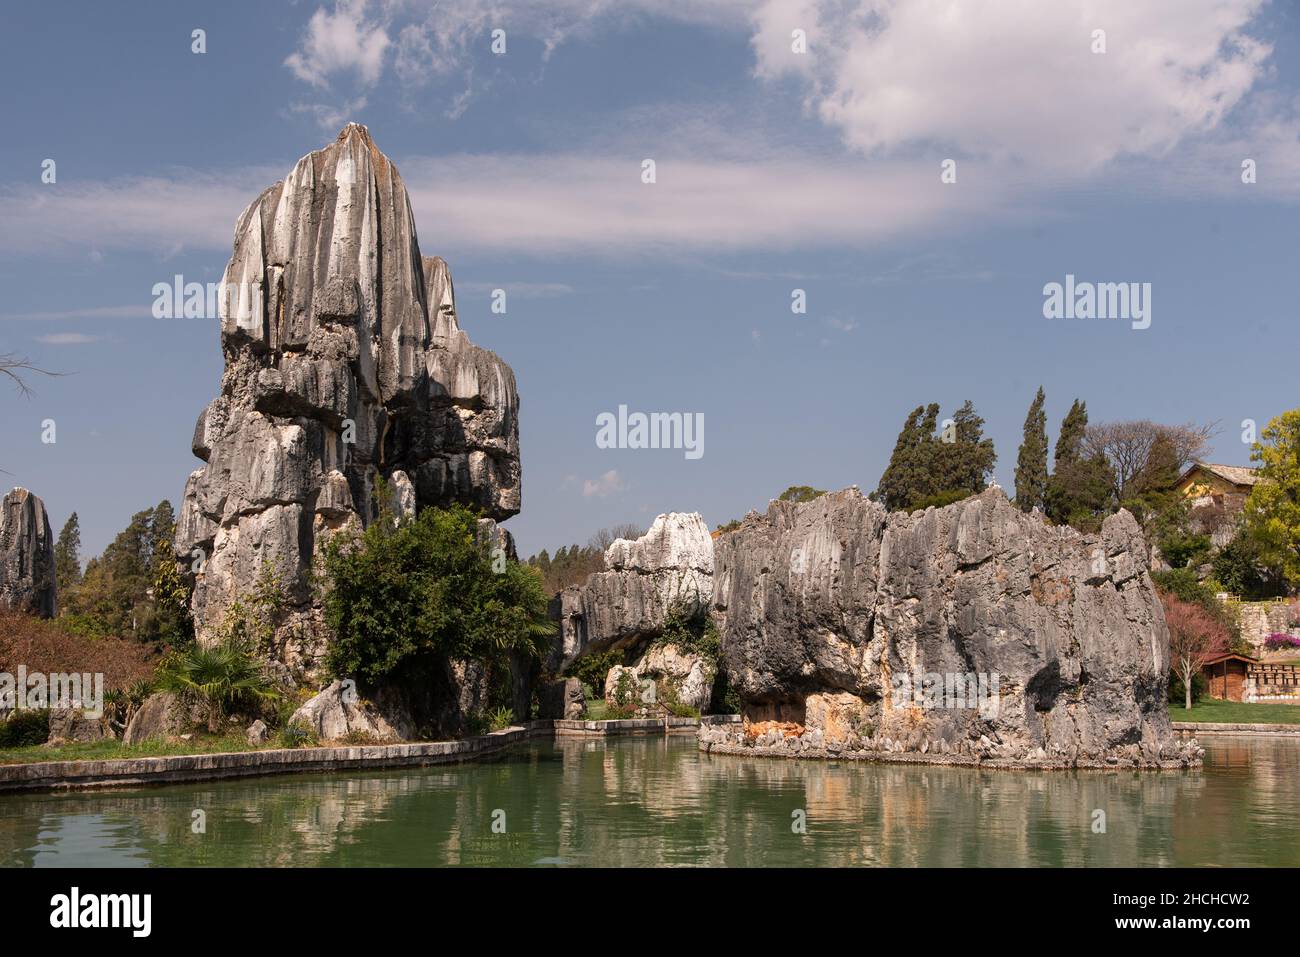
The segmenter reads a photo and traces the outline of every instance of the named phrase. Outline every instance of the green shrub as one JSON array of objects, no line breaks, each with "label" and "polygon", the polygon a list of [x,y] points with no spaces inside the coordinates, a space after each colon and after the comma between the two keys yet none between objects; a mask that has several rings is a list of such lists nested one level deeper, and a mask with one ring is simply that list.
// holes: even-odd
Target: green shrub
[{"label": "green shrub", "polygon": [[504,730],[510,727],[514,724],[514,717],[513,712],[510,708],[504,707],[500,707],[488,712],[487,717],[487,726],[489,730],[494,732]]},{"label": "green shrub", "polygon": [[1224,589],[1247,600],[1261,600],[1284,596],[1286,592],[1285,582],[1279,570],[1265,563],[1261,549],[1256,539],[1246,531],[1237,534],[1213,559],[1213,571],[1215,578],[1221,582]]},{"label": "green shrub", "polygon": [[300,723],[291,723],[282,728],[278,736],[278,744],[284,748],[293,748],[314,747],[319,743],[317,734],[313,729]]},{"label": "green shrub", "polygon": [[426,508],[416,517],[397,520],[385,512],[362,533],[337,535],[325,549],[325,613],[334,638],[328,653],[328,666],[335,676],[352,676],[371,685],[410,668],[419,668],[442,656],[483,662],[496,673],[508,668],[511,653],[541,658],[555,629],[547,616],[547,599],[537,570],[492,556],[477,535],[477,517],[467,509],[457,506],[447,509]]},{"label": "green shrub", "polygon": [[0,748],[14,748],[34,746],[44,744],[49,737],[49,712],[45,710],[24,710],[16,710],[8,719],[0,722]]},{"label": "green shrub", "polygon": [[624,664],[624,652],[620,650],[609,650],[604,652],[585,655],[569,667],[564,673],[564,677],[577,677],[591,692],[593,697],[603,697],[605,682],[609,671],[613,666]]}]

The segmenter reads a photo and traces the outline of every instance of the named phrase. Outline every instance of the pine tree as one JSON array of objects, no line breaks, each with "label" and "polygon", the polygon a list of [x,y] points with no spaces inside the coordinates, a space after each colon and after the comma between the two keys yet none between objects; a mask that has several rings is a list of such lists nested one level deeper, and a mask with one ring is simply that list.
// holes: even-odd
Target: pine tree
[{"label": "pine tree", "polygon": [[1021,510],[1027,512],[1044,507],[1048,480],[1048,441],[1046,429],[1045,392],[1040,386],[1026,416],[1015,474],[1015,502]]},{"label": "pine tree", "polygon": [[64,596],[70,596],[73,588],[81,581],[82,573],[80,562],[80,538],[79,519],[77,513],[73,512],[63,527],[57,540],[54,551],[56,579],[56,588],[62,602],[67,600]]}]

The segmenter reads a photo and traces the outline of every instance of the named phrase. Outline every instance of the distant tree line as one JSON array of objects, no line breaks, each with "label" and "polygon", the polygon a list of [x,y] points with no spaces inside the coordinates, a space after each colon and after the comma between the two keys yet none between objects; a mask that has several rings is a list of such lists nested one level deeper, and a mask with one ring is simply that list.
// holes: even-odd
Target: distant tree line
[{"label": "distant tree line", "polygon": [[174,558],[172,544],[175,532],[175,515],[171,503],[165,499],[156,506],[136,513],[100,556],[90,558],[82,571],[80,554],[81,542],[79,518],[75,511],[64,525],[55,544],[55,565],[60,621],[69,631],[89,636],[120,636],[149,642],[176,643],[187,641],[193,633],[189,612],[189,592]]},{"label": "distant tree line", "polygon": [[626,523],[601,529],[592,536],[586,545],[575,544],[561,547],[552,555],[545,549],[527,559],[526,564],[538,570],[541,574],[544,588],[548,595],[554,595],[571,585],[580,584],[592,573],[605,570],[604,554],[609,545],[617,539],[636,539],[645,534],[645,530],[638,525]]}]

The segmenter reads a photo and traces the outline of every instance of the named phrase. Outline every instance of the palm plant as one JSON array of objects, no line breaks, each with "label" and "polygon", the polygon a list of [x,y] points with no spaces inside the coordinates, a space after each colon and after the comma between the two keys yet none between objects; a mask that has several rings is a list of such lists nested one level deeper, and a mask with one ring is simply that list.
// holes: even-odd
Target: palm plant
[{"label": "palm plant", "polygon": [[275,699],[276,694],[261,665],[240,641],[229,638],[207,646],[194,643],[168,655],[159,665],[156,676],[158,689],[175,693],[188,703],[197,704],[206,711],[208,730],[216,734],[223,718],[234,709],[244,704]]}]

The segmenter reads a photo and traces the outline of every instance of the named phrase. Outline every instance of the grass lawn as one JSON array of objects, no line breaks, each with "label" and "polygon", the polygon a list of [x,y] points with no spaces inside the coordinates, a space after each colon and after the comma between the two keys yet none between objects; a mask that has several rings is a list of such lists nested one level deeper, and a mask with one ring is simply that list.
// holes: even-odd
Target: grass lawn
[{"label": "grass lawn", "polygon": [[1170,704],[1169,712],[1172,721],[1200,722],[1283,724],[1300,724],[1300,705],[1279,703],[1243,703],[1213,699],[1204,696],[1189,712],[1180,704]]},{"label": "grass lawn", "polygon": [[196,733],[192,739],[173,742],[161,741],[147,741],[136,745],[128,746],[114,740],[80,743],[71,743],[57,747],[31,746],[16,748],[0,749],[0,764],[8,764],[84,760],[97,760],[248,751],[277,747],[273,740],[262,746],[249,745],[243,732],[217,736]]}]

